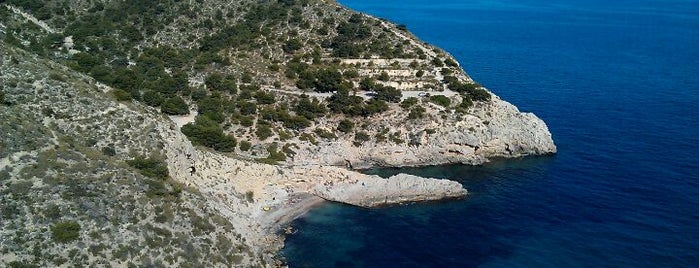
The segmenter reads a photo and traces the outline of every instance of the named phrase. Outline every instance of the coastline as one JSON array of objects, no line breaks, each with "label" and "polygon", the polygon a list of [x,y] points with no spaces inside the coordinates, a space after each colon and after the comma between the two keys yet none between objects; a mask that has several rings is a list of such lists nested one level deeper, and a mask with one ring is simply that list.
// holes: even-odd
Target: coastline
[{"label": "coastline", "polygon": [[[346,133],[334,138],[340,146],[334,146],[332,142],[323,140],[315,147],[318,151],[307,151],[310,142],[294,141],[301,145],[292,159],[274,166],[238,157],[233,153],[220,153],[209,148],[195,147],[180,129],[197,115],[191,112],[188,116],[168,117],[155,108],[144,106],[137,102],[119,103],[105,93],[115,90],[105,84],[97,93],[104,98],[104,103],[84,102],[80,112],[101,111],[127,121],[139,122],[112,129],[94,128],[95,135],[108,142],[115,137],[129,136],[144,129],[148,132],[134,139],[124,139],[116,146],[146,155],[158,155],[167,166],[168,176],[176,185],[206,201],[196,202],[196,208],[222,217],[232,228],[226,231],[233,241],[245,247],[245,251],[238,249],[243,264],[274,264],[278,252],[283,246],[284,234],[279,232],[287,224],[327,200],[362,207],[378,207],[397,204],[458,198],[466,196],[467,192],[459,182],[400,174],[387,178],[364,174],[351,170],[353,163],[359,167],[370,167],[361,163],[361,159],[381,159],[374,156],[385,156],[384,160],[369,163],[389,163],[394,166],[433,165],[437,163],[474,163],[468,159],[487,159],[488,155],[475,154],[474,144],[496,142],[483,147],[479,152],[491,150],[502,153],[510,152],[509,157],[518,157],[508,145],[518,143],[517,138],[523,135],[521,131],[508,132],[500,130],[508,127],[512,117],[526,123],[533,118],[520,115],[519,111],[495,97],[488,104],[480,104],[472,109],[486,109],[494,105],[506,106],[506,110],[492,110],[497,115],[503,113],[502,120],[491,120],[492,124],[482,124],[482,116],[470,114],[462,118],[446,113],[444,108],[425,101],[428,117],[405,124],[405,112],[395,105],[383,115],[365,119],[389,127],[395,136],[392,141],[379,144],[372,141],[360,146],[353,146],[351,134]],[[336,127],[334,119],[320,119],[317,126],[323,128]],[[478,127],[480,136],[465,132],[469,123]],[[122,152],[116,155],[118,161],[129,161],[133,155]],[[71,108],[74,103],[66,99],[62,104]],[[437,131],[427,136],[425,127]],[[111,116],[100,120],[116,121]],[[83,78],[90,83],[97,84],[90,78]],[[96,119],[94,125],[105,123]],[[528,124],[516,124],[523,129]],[[315,157],[324,160],[313,163]],[[395,27],[387,22],[384,27]],[[533,137],[543,132],[532,132]],[[516,148],[529,148],[518,144]],[[529,143],[533,148],[540,144]],[[418,142],[413,143],[413,133]],[[63,126],[71,126],[60,120]],[[144,141],[154,144],[142,145]],[[376,155],[365,155],[366,151]]]},{"label": "coastline", "polygon": [[262,228],[275,232],[278,231],[286,225],[296,219],[300,218],[312,209],[326,202],[327,200],[311,194],[302,193],[295,196],[291,196],[288,200],[286,200],[284,205],[273,207],[262,216],[260,220]]},{"label": "coastline", "polygon": [[[429,166],[451,164],[479,165],[487,162],[492,157],[516,158],[531,155],[554,154],[556,149],[545,123],[531,113],[522,113],[513,105],[490,93],[493,97],[489,103],[475,105],[466,116],[456,115],[442,116],[443,109],[437,106],[427,106],[432,118],[443,118],[435,121],[427,118],[415,124],[438,131],[428,136],[423,129],[418,138],[419,146],[411,145],[413,129],[403,126],[404,120],[399,113],[390,113],[377,119],[403,133],[401,138],[410,142],[388,146],[370,142],[360,147],[354,146],[350,137],[339,137],[336,142],[302,143],[292,159],[277,165],[268,165],[234,158],[214,152],[193,147],[176,126],[162,126],[163,132],[170,132],[163,137],[172,146],[166,146],[169,166],[174,177],[188,185],[194,186],[204,194],[219,197],[211,201],[212,205],[222,210],[229,210],[228,218],[239,226],[239,231],[256,254],[262,257],[266,263],[280,266],[283,262],[277,254],[284,247],[284,226],[326,201],[337,202],[363,207],[380,207],[407,203],[462,198],[468,193],[459,182],[398,174],[396,180],[385,179],[378,176],[363,174],[352,168]],[[254,193],[253,200],[245,201],[245,193]],[[458,75],[463,79],[471,81],[462,69]],[[190,174],[188,166],[196,166],[197,174]],[[415,36],[407,35],[411,42],[419,43]],[[395,28],[393,24],[385,22],[384,27]],[[184,158],[182,152],[186,152],[192,157]],[[470,126],[475,126],[477,131],[469,131]],[[337,3],[341,9],[351,10]]]}]

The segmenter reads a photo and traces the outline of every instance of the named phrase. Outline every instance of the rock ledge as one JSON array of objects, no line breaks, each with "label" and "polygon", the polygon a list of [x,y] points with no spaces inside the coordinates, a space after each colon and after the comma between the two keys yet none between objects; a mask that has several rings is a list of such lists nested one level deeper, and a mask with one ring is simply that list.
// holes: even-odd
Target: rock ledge
[{"label": "rock ledge", "polygon": [[372,207],[410,202],[438,200],[463,197],[467,194],[467,190],[458,182],[442,179],[425,178],[406,174],[399,174],[386,179],[375,176],[368,176],[359,181],[345,181],[328,185],[318,185],[311,190],[313,194],[327,200],[363,207]]}]

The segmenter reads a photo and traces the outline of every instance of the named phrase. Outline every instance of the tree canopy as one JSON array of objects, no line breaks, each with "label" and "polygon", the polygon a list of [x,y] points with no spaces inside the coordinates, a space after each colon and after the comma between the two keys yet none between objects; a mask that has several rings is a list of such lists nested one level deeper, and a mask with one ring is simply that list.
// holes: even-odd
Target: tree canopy
[{"label": "tree canopy", "polygon": [[215,150],[223,152],[229,152],[233,151],[236,145],[236,139],[233,137],[224,133],[222,128],[217,123],[205,116],[198,116],[194,122],[184,125],[181,130],[193,144],[200,145],[212,148]]}]

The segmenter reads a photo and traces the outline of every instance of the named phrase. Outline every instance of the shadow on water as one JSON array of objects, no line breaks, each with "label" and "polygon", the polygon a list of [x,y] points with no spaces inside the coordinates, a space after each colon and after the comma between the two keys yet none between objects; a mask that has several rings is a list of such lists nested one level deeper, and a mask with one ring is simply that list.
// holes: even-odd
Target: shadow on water
[{"label": "shadow on water", "polygon": [[[515,159],[499,159],[482,166],[453,165],[412,168],[380,168],[363,171],[368,174],[387,176],[404,173],[428,177],[453,179],[462,183],[470,192],[466,199],[437,202],[418,203],[373,209],[364,209],[336,203],[328,203],[315,209],[292,224],[300,231],[287,237],[287,246],[281,254],[290,257],[296,267],[477,267],[495,258],[505,258],[513,253],[515,242],[529,238],[533,230],[525,228],[515,228],[507,222],[519,220],[513,211],[523,209],[518,199],[541,174],[551,162],[555,160],[555,156]],[[304,256],[302,261],[293,257]]]},{"label": "shadow on water", "polygon": [[556,155],[550,155],[548,156],[543,156],[516,158],[515,159],[501,158],[491,159],[491,161],[482,165],[471,165],[455,164],[431,166],[413,167],[381,167],[363,170],[359,171],[366,174],[377,175],[386,178],[400,173],[404,173],[418,176],[435,178],[456,180],[463,183],[469,179],[490,178],[495,174],[503,171],[528,170],[544,168],[548,163],[555,160]]},{"label": "shadow on water", "polygon": [[558,145],[565,149],[556,156],[498,161],[480,167],[452,166],[369,170],[365,172],[385,176],[400,172],[459,181],[470,191],[467,198],[450,202],[424,203],[368,210],[332,204],[317,209],[295,223],[301,230],[289,238],[284,253],[294,267],[693,267],[699,262],[699,222],[697,137],[698,68],[699,20],[699,0],[637,1],[549,1],[537,0],[477,1],[447,0],[438,2],[421,0],[389,0],[383,1],[341,0],[345,4],[371,14],[404,24],[415,34],[455,55],[472,77],[521,109],[534,112],[548,124]]}]

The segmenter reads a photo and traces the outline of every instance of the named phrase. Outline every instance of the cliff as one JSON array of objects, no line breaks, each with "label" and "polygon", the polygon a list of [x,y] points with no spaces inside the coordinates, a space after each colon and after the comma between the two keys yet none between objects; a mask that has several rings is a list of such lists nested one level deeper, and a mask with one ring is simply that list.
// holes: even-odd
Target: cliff
[{"label": "cliff", "polygon": [[0,124],[0,266],[110,265],[177,266],[211,267],[222,266],[276,265],[275,254],[284,243],[278,229],[324,199],[364,207],[464,197],[468,192],[458,182],[400,174],[387,179],[359,173],[352,169],[380,166],[414,166],[452,163],[481,164],[494,157],[516,157],[554,153],[556,149],[546,125],[533,114],[521,112],[470,79],[449,54],[422,42],[389,22],[352,12],[327,1],[199,1],[197,5],[180,1],[145,1],[131,6],[120,1],[7,1],[0,9],[1,63]]},{"label": "cliff", "polygon": [[444,118],[438,107],[434,107],[426,119],[410,122],[406,122],[401,115],[389,115],[374,119],[377,125],[390,126],[391,132],[401,134],[396,137],[404,142],[391,144],[372,142],[365,142],[359,146],[349,137],[344,137],[334,141],[323,142],[316,145],[304,143],[290,162],[294,165],[322,165],[351,166],[355,168],[419,166],[449,164],[469,164],[473,165],[485,163],[491,158],[499,157],[510,158],[534,155],[543,155],[555,153],[557,149],[546,124],[532,113],[522,113],[514,106],[496,97],[490,102],[474,108],[474,113],[467,115],[450,115]]}]

